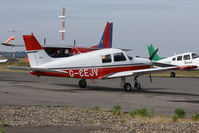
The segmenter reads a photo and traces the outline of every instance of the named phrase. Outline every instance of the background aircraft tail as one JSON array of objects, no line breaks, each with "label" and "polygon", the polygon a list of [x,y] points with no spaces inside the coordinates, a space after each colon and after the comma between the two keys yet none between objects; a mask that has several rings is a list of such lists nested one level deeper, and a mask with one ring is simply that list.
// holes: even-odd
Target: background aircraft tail
[{"label": "background aircraft tail", "polygon": [[51,57],[47,55],[47,54],[41,46],[39,42],[37,40],[33,34],[31,35],[24,35],[23,38],[25,43],[26,49],[30,64],[31,67],[36,67],[43,64],[50,62],[52,59]]},{"label": "background aircraft tail", "polygon": [[113,27],[113,23],[109,22],[107,22],[105,29],[98,45],[91,47],[94,48],[112,48],[112,37]]},{"label": "background aircraft tail", "polygon": [[[155,51],[155,49],[152,44],[151,45],[147,45],[149,56],[153,56],[152,55]],[[152,60],[154,61],[158,61],[162,59],[164,59],[164,57],[161,57],[157,54],[159,53],[156,53]]]}]

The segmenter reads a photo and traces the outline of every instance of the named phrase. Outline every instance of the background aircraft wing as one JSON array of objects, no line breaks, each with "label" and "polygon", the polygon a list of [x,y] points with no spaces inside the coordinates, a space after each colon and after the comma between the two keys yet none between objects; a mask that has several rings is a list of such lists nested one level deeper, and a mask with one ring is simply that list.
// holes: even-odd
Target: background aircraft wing
[{"label": "background aircraft wing", "polygon": [[179,70],[192,70],[198,68],[196,65],[190,65],[180,66],[172,64],[164,63],[153,61],[153,63],[155,66],[162,67],[173,67],[171,66],[175,67],[174,66],[178,67]]},{"label": "background aircraft wing", "polygon": [[120,72],[110,74],[106,76],[102,77],[102,79],[113,78],[124,77],[133,76],[137,76],[147,74],[162,72],[168,71],[171,70],[180,70],[178,69],[179,67],[180,66],[176,66],[172,67],[160,67],[145,69],[139,70],[135,70]]},{"label": "background aircraft wing", "polygon": [[177,66],[173,64],[159,62],[157,61],[153,61],[153,65],[160,67],[166,67]]}]

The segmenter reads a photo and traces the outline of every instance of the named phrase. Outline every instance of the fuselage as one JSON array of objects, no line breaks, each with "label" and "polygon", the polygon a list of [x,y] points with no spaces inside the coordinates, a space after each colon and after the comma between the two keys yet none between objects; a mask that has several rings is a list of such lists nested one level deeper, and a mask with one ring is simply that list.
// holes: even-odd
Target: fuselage
[{"label": "fuselage", "polygon": [[148,59],[142,58],[138,58],[134,57],[134,58],[127,56],[125,52],[119,49],[115,49],[112,48],[108,49],[98,50],[73,56],[61,58],[52,59],[52,61],[48,62],[37,67],[40,68],[46,68],[63,71],[67,72],[65,73],[43,72],[35,72],[37,71],[31,72],[31,73],[35,75],[42,76],[57,76],[75,78],[96,79],[100,79],[107,75],[112,74],[118,72],[125,71],[142,69],[146,69],[151,67],[151,61]]}]

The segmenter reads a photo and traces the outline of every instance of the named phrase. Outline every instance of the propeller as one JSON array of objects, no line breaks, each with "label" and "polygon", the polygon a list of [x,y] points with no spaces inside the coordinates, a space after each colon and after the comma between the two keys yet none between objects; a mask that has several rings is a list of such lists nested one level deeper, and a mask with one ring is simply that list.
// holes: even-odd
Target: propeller
[{"label": "propeller", "polygon": [[149,57],[149,60],[152,60],[157,52],[158,52],[158,47],[153,54]]},{"label": "propeller", "polygon": [[[149,57],[149,60],[152,60],[157,52],[158,52],[158,47],[153,54]],[[150,80],[150,82],[152,82],[152,78],[151,74],[149,74]]]}]

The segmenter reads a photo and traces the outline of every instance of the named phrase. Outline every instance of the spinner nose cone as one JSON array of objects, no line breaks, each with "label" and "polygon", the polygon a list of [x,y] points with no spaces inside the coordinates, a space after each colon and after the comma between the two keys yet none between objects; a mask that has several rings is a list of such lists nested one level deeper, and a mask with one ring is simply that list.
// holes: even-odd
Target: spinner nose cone
[{"label": "spinner nose cone", "polygon": [[146,60],[146,64],[150,65],[154,64],[153,63],[151,60],[147,59]]},{"label": "spinner nose cone", "polygon": [[152,61],[146,58],[136,58],[137,62],[147,65],[152,65]]}]

